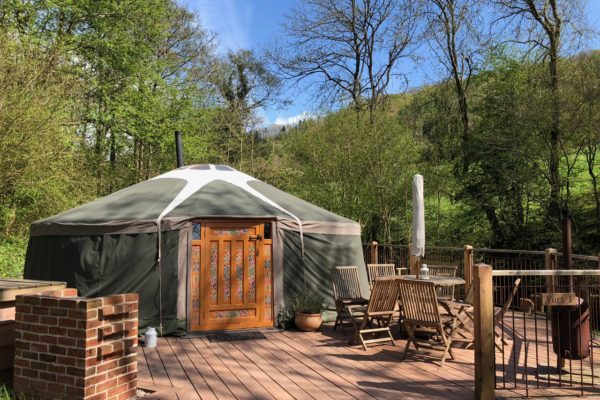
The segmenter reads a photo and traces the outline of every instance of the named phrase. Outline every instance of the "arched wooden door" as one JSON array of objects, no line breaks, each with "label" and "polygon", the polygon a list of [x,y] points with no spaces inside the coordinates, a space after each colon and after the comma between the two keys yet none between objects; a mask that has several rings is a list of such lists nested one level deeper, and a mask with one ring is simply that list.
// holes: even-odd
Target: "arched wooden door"
[{"label": "arched wooden door", "polygon": [[220,330],[265,327],[273,326],[272,287],[272,241],[270,237],[270,223],[244,222],[215,222],[211,221],[193,225],[195,229],[200,231],[192,242],[191,306],[191,330]]}]

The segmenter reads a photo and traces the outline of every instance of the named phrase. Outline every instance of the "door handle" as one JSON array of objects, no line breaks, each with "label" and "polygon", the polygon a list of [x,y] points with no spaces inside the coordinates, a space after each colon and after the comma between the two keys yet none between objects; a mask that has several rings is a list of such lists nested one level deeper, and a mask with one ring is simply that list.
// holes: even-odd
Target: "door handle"
[{"label": "door handle", "polygon": [[255,236],[251,236],[250,235],[249,240],[259,241],[262,240],[262,236],[261,235],[257,235]]}]

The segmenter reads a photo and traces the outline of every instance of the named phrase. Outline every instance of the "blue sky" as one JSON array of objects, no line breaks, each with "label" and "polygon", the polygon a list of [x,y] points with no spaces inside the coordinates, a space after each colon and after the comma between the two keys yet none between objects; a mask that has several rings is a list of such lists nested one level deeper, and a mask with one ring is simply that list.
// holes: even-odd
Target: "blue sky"
[{"label": "blue sky", "polygon": [[[259,51],[262,47],[281,33],[281,23],[285,20],[285,16],[300,0],[179,0],[179,3],[198,13],[205,28],[216,33],[218,41],[218,50],[224,53],[231,49],[247,48]],[[311,98],[308,94],[296,91],[289,94],[293,99],[293,103],[284,110],[270,109],[264,110],[263,115],[266,124],[292,121],[302,114],[313,111]],[[410,87],[418,86],[432,79],[432,71],[412,65],[401,66],[403,72],[409,73]],[[588,0],[587,13],[588,22],[595,30],[600,30],[600,0]]]}]

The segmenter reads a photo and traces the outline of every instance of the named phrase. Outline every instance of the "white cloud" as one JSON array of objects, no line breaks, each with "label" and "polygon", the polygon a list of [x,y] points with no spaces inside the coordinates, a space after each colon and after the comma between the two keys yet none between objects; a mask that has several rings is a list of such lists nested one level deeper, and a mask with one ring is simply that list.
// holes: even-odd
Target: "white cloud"
[{"label": "white cloud", "polygon": [[277,117],[274,122],[274,125],[281,125],[279,126],[288,125],[297,125],[300,121],[315,118],[315,115],[312,114],[306,111],[303,111],[303,112],[297,115],[285,118],[283,117]]},{"label": "white cloud", "polygon": [[224,53],[229,50],[236,50],[242,48],[249,48],[250,44],[250,36],[253,13],[252,2],[247,1],[225,0],[188,0],[194,9],[198,11],[201,21],[205,28],[216,33],[220,51]]}]

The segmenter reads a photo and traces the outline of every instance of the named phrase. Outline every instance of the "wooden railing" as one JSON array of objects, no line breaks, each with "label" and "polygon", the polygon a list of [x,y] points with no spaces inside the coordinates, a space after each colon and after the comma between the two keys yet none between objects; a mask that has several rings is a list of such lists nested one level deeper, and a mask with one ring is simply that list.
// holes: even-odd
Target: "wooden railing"
[{"label": "wooden railing", "polygon": [[[449,264],[458,266],[457,274],[466,278],[470,278],[470,271],[475,263],[484,263],[493,266],[495,270],[531,270],[556,269],[563,264],[563,254],[554,249],[548,249],[541,251],[501,249],[475,248],[469,245],[461,247],[449,247],[427,246],[424,261],[430,264]],[[382,264],[392,263],[399,267],[407,268],[414,273],[418,265],[410,256],[410,245],[392,244],[380,244],[376,242],[363,244],[365,263]],[[573,254],[572,259],[573,269],[600,269],[600,257],[594,256]],[[548,258],[548,251],[551,251],[552,259]]]},{"label": "wooden railing", "polygon": [[[507,390],[525,397],[539,396],[543,393],[567,393],[585,396],[600,390],[600,381],[594,371],[600,370],[600,359],[597,354],[600,337],[600,269],[586,269],[497,270],[486,264],[478,264],[473,267],[474,302],[475,399],[493,399],[497,390]],[[501,318],[495,321],[494,312],[498,313],[497,293],[507,293],[513,288],[517,279],[521,281],[511,306]],[[548,263],[556,268],[557,252],[552,248],[543,253]]]}]

